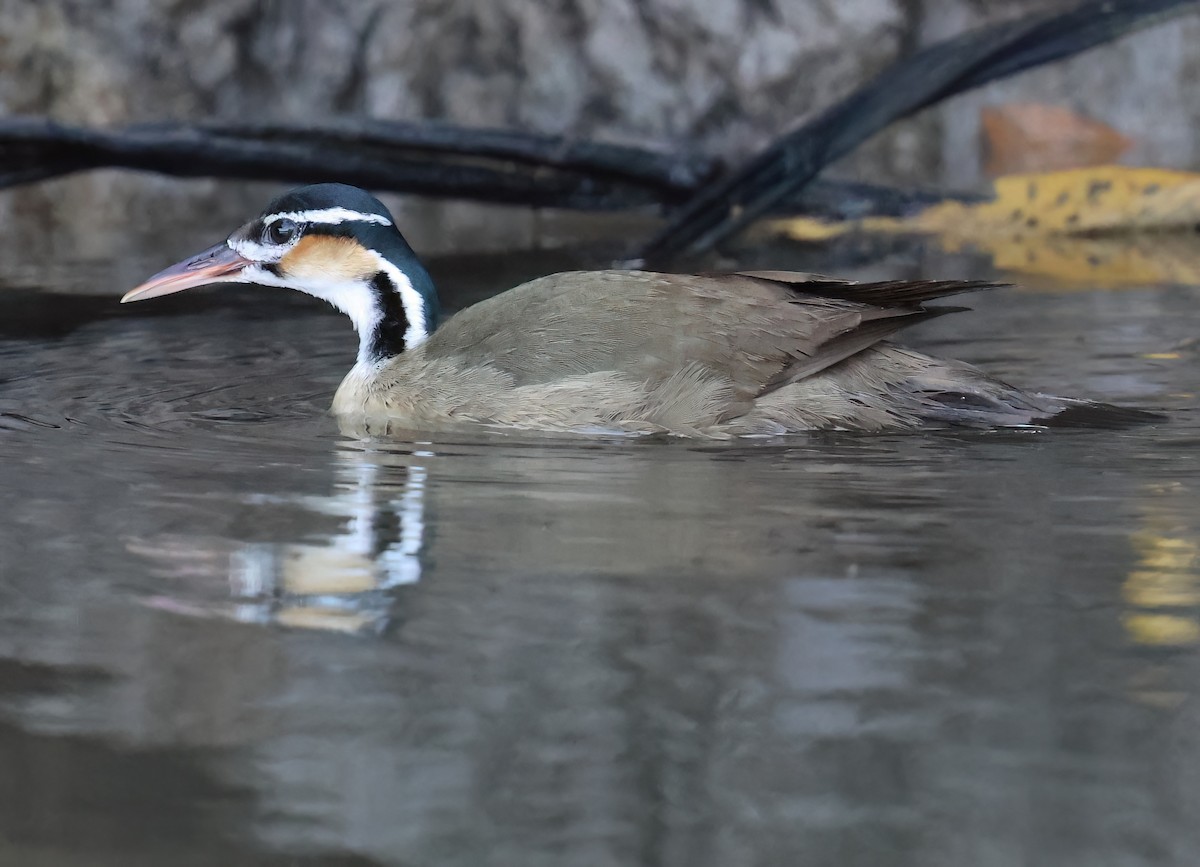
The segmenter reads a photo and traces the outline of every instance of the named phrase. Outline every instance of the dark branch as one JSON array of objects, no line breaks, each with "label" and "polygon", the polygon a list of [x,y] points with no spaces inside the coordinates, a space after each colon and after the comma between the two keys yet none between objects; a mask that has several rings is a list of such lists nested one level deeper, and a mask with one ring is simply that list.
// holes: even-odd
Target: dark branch
[{"label": "dark branch", "polygon": [[0,119],[0,187],[30,183],[78,171],[111,167],[153,171],[179,176],[215,176],[306,183],[337,180],[373,189],[530,206],[587,210],[678,209],[670,224],[644,248],[642,256],[662,264],[683,253],[701,253],[767,213],[805,211],[851,219],[871,213],[899,213],[927,202],[927,197],[865,186],[812,181],[821,170],[894,121],[961,91],[1070,55],[1199,5],[1200,0],[1098,0],[1061,15],[998,24],[931,46],[907,58],[806,125],[780,139],[741,170],[721,181],[713,181],[719,167],[712,159],[514,131],[464,128],[446,124],[363,121],[319,128],[295,124],[149,124],[107,131],[68,126],[37,118]]},{"label": "dark branch", "polygon": [[640,257],[661,264],[683,254],[699,255],[792,198],[827,165],[848,153],[893,122],[948,97],[997,79],[1083,51],[1197,5],[1196,0],[1106,0],[1086,3],[1064,14],[996,24],[934,45],[896,63],[877,78],[807,124],[780,139],[734,175],[697,194],[641,252]]},{"label": "dark branch", "polygon": [[440,124],[418,125],[374,121],[318,129],[300,125],[192,126],[181,124],[140,125],[113,131],[83,129],[34,118],[13,118],[0,122],[0,188],[88,169],[114,167],[156,171],[178,176],[217,176],[302,182],[341,181],[375,189],[525,205],[590,210],[625,209],[683,201],[716,168],[711,159],[675,157],[651,150],[506,131],[469,129]]}]

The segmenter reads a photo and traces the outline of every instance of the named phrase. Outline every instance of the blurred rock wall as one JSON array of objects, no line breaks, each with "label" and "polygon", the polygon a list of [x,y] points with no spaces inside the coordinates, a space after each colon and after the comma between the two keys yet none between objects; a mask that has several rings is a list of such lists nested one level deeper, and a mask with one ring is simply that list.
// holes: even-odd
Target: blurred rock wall
[{"label": "blurred rock wall", "polygon": [[0,5],[0,108],[9,113],[49,113],[66,120],[102,124],[165,116],[302,119],[341,115],[428,118],[677,145],[684,141],[733,154],[742,151],[881,69],[896,56],[912,24],[897,0],[602,0],[403,0],[394,3],[347,0],[214,0],[204,3],[175,0],[1,0]]},{"label": "blurred rock wall", "polygon": [[[334,117],[434,118],[702,150],[737,160],[878,73],[902,53],[986,21],[1073,5],[1055,0],[482,0],[0,0],[0,113],[47,114],[63,120],[100,125],[161,118],[318,120]],[[1073,60],[966,95],[889,130],[834,168],[834,174],[887,183],[971,186],[979,182],[979,108],[994,102],[1033,100],[1060,103],[1115,126],[1138,143],[1126,160],[1188,167],[1200,164],[1200,92],[1188,85],[1200,60],[1200,25],[1194,17],[1155,28]],[[40,203],[66,220],[82,206],[136,210],[142,192],[176,202],[181,212],[218,187],[208,182],[127,180],[133,176],[104,173],[51,186]],[[241,212],[246,203],[226,193],[214,198]]]}]

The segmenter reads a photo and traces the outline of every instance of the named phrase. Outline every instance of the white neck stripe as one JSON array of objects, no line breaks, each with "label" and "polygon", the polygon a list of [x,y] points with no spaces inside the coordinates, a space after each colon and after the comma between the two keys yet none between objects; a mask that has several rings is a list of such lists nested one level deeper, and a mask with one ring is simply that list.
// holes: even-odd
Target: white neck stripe
[{"label": "white neck stripe", "polygon": [[371,339],[382,317],[382,311],[376,303],[369,287],[361,281],[341,279],[325,280],[308,280],[302,283],[294,283],[267,270],[256,263],[249,266],[242,272],[242,281],[268,286],[275,286],[297,290],[326,301],[347,315],[351,320],[359,337],[358,364],[374,363],[369,351]]},{"label": "white neck stripe", "polygon": [[385,273],[399,294],[407,322],[404,338],[405,349],[410,349],[422,343],[429,335],[425,309],[425,302],[423,297],[415,288],[408,277],[385,257],[376,251],[368,248],[367,252],[374,257],[380,270]]},{"label": "white neck stripe", "polygon": [[262,218],[265,225],[284,218],[300,223],[328,225],[336,225],[345,222],[363,222],[391,226],[392,221],[378,214],[360,212],[340,207],[277,213]]}]

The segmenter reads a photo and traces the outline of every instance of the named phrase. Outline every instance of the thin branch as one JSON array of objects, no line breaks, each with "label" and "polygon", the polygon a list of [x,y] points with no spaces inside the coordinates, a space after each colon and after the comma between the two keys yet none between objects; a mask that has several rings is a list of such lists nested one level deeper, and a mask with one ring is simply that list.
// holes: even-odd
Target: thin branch
[{"label": "thin branch", "polygon": [[215,176],[303,182],[341,181],[375,189],[533,206],[596,210],[628,209],[681,201],[715,169],[712,160],[679,158],[651,150],[504,131],[471,129],[438,124],[422,125],[369,122],[318,129],[299,125],[194,126],[183,124],[145,124],[112,131],[87,129],[35,118],[11,118],[0,121],[0,186],[9,186],[87,169],[114,167],[154,171],[179,176]]},{"label": "thin branch", "polygon": [[735,174],[696,195],[641,251],[640,258],[661,264],[677,257],[703,253],[792,198],[824,168],[893,122],[950,96],[1003,77],[1089,49],[1135,30],[1196,8],[1198,0],[1105,0],[1084,4],[1066,13],[996,24],[932,45],[894,64],[874,80],[799,129],[782,137]]}]

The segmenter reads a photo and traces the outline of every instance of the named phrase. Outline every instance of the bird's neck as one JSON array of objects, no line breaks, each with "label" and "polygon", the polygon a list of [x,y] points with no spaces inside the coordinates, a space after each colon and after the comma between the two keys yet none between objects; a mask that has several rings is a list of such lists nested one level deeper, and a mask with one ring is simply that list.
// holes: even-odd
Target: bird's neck
[{"label": "bird's neck", "polygon": [[352,316],[359,335],[359,349],[357,361],[359,365],[377,365],[421,344],[438,325],[438,308],[431,280],[426,272],[403,271],[380,256],[379,261],[380,270],[369,281],[369,309],[364,315]]},{"label": "bird's neck", "polygon": [[371,281],[371,294],[374,308],[372,316],[359,328],[359,342],[358,363],[377,363],[395,357],[411,347],[410,340],[417,335],[411,331],[410,323],[399,293],[386,273],[380,271]]}]

